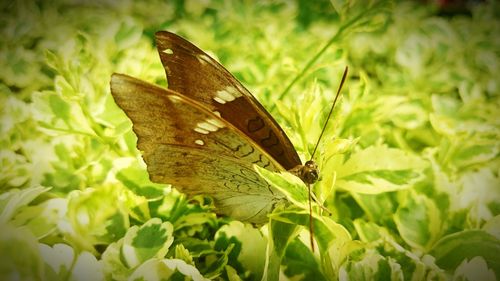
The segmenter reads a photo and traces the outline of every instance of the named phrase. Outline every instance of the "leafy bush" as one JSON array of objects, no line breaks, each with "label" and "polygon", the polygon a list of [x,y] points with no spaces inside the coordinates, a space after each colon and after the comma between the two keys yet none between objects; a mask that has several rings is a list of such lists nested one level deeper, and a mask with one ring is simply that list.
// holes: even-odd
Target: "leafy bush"
[{"label": "leafy bush", "polygon": [[[96,1],[17,1],[1,4],[0,81],[1,116],[0,275],[2,280],[54,280],[147,279],[300,280],[495,280],[500,274],[499,84],[500,71],[499,10],[495,2],[475,6],[470,16],[437,17],[435,8],[410,2],[366,1],[238,1],[149,1],[132,2]],[[315,156],[321,171],[321,181],[314,186],[315,196],[330,212],[314,207],[314,236],[319,250],[310,251],[306,187],[294,177],[256,168],[264,178],[288,195],[294,206],[273,211],[270,223],[260,228],[214,215],[211,199],[200,196],[189,199],[169,186],[150,182],[128,119],[114,103],[108,88],[112,72],[123,73],[165,86],[164,72],[153,44],[153,32],[166,29],[184,36],[215,57],[243,82],[282,125],[304,161],[309,158],[325,120],[344,67],[350,66],[350,74],[340,103]]]}]

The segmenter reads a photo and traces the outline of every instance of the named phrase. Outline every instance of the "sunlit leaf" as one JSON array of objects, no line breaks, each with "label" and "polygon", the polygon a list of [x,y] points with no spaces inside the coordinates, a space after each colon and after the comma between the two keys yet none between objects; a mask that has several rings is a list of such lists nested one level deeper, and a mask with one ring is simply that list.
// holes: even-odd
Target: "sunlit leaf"
[{"label": "sunlit leaf", "polygon": [[482,257],[486,262],[489,268],[493,269],[496,275],[500,277],[500,241],[493,236],[483,231],[477,230],[465,230],[463,231],[451,234],[444,237],[433,247],[431,254],[436,257],[436,263],[443,268],[452,271],[466,260],[470,260],[475,257],[478,256]]},{"label": "sunlit leaf", "polygon": [[373,194],[410,188],[414,184],[423,178],[422,170],[426,167],[426,163],[420,158],[405,151],[381,146],[379,147],[371,147],[352,154],[350,158],[341,166],[337,168],[337,184],[344,189],[353,192]]},{"label": "sunlit leaf", "polygon": [[132,268],[137,266],[149,259],[154,257],[156,258],[160,258],[164,257],[173,241],[172,233],[173,229],[172,225],[168,222],[163,222],[159,219],[153,218],[140,227],[134,226],[130,228],[125,236],[121,251],[124,259],[129,267]]}]

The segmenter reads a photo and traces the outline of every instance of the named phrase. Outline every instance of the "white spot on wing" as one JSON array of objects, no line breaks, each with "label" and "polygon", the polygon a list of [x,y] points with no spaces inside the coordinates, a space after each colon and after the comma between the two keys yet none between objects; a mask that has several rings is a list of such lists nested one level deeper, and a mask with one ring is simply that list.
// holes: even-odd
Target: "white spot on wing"
[{"label": "white spot on wing", "polygon": [[214,132],[218,130],[218,127],[210,123],[206,122],[201,122],[197,124],[197,128],[198,127],[202,129],[204,129],[208,131]]},{"label": "white spot on wing", "polygon": [[198,127],[197,127],[193,130],[195,131],[202,134],[209,134],[209,131],[203,129]]},{"label": "white spot on wing", "polygon": [[221,117],[221,116],[220,112],[216,111],[213,111],[213,114],[219,117]]},{"label": "white spot on wing", "polygon": [[211,132],[215,132],[221,128],[225,127],[223,123],[219,120],[215,119],[206,119],[206,120],[202,122],[198,122],[194,130],[199,133],[206,134],[210,133]]},{"label": "white spot on wing", "polygon": [[227,86],[229,87],[226,87],[226,91],[236,98],[241,97],[242,95],[237,89],[231,86]]},{"label": "white spot on wing", "polygon": [[172,102],[177,103],[181,102],[181,98],[176,95],[173,95],[171,94],[167,96]]},{"label": "white spot on wing", "polygon": [[204,145],[204,141],[199,139],[197,139],[196,141],[195,139],[195,144],[200,145],[200,146]]},{"label": "white spot on wing", "polygon": [[214,100],[219,103],[221,104],[225,104],[226,102],[227,101],[223,100],[216,96],[215,98],[214,96]]},{"label": "white spot on wing", "polygon": [[224,90],[220,90],[216,92],[216,96],[214,98],[215,101],[219,103],[224,104],[227,102],[230,102],[242,96],[242,94],[235,88],[231,86],[227,86]]},{"label": "white spot on wing", "polygon": [[163,53],[171,55],[172,53],[173,55],[173,50],[171,49],[166,49],[162,51]]},{"label": "white spot on wing", "polygon": [[217,97],[228,102],[233,101],[235,98],[232,94],[225,90],[222,90],[217,92]]},{"label": "white spot on wing", "polygon": [[207,119],[207,123],[208,122],[213,125],[219,128],[223,128],[225,127],[224,122],[223,124],[220,120],[216,119]]},{"label": "white spot on wing", "polygon": [[198,60],[200,63],[200,64],[204,65],[207,64],[208,60],[209,62],[209,57],[208,57],[204,54],[200,54],[196,56]]}]

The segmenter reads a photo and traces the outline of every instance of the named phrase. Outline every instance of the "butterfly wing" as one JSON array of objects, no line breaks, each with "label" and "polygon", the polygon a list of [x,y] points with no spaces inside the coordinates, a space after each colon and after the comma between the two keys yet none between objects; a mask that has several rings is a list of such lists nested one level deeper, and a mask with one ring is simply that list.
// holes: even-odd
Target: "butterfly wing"
[{"label": "butterfly wing", "polygon": [[278,171],[284,169],[250,139],[203,105],[173,91],[167,90],[125,75],[113,74],[111,81],[111,92],[116,102],[132,121],[134,131],[138,137],[138,147],[142,152],[152,181],[171,184],[183,192],[191,195],[206,194],[213,198],[218,212],[242,221],[257,223],[267,223],[267,215],[284,197],[257,174],[251,165],[255,164],[273,171]]},{"label": "butterfly wing", "polygon": [[160,31],[156,33],[156,42],[162,63],[166,72],[169,89],[173,90],[199,102],[212,111],[216,111],[220,113],[221,118],[227,121],[250,138],[277,161],[287,170],[291,169],[302,163],[291,142],[284,132],[273,118],[240,82],[221,65],[208,55],[188,41],[177,35],[166,31]]}]

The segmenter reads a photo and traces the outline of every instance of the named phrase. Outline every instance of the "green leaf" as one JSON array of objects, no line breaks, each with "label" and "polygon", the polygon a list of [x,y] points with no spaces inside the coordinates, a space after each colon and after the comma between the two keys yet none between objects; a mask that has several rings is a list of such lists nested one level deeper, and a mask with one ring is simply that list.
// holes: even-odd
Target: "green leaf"
[{"label": "green leaf", "polygon": [[83,191],[74,191],[69,194],[68,199],[68,207],[66,215],[69,225],[62,229],[66,240],[78,244],[87,251],[92,252],[94,245],[104,243],[110,243],[116,241],[125,234],[129,225],[129,218],[126,209],[131,205],[140,203],[140,198],[132,203],[128,203],[125,199],[128,194],[122,189],[115,185],[108,185],[97,188],[88,188]]},{"label": "green leaf", "polygon": [[55,117],[59,118],[65,121],[69,121],[71,118],[71,110],[70,105],[59,96],[57,95],[49,95],[48,98],[49,105]]},{"label": "green leaf", "polygon": [[194,265],[193,257],[190,253],[188,249],[187,249],[181,244],[177,244],[176,246],[175,244],[175,249],[174,258],[180,259],[186,262],[187,264]]},{"label": "green leaf", "polygon": [[254,165],[254,168],[258,174],[262,177],[274,188],[278,190],[285,195],[288,200],[297,206],[302,207],[300,208],[308,209],[308,202],[309,198],[307,188],[302,180],[288,172],[278,173],[274,173],[264,168]]},{"label": "green leaf", "polygon": [[98,261],[96,257],[88,252],[81,252],[77,257],[72,269],[71,273],[71,277],[75,280],[85,280],[88,278],[92,280],[105,280],[101,262]]},{"label": "green leaf", "polygon": [[500,215],[498,215],[493,218],[485,223],[482,228],[484,231],[494,236],[498,239],[500,240]]},{"label": "green leaf", "polygon": [[284,266],[284,274],[290,278],[301,278],[304,280],[327,280],[321,271],[320,266],[314,256],[304,244],[296,239],[295,238],[288,246],[284,257],[282,263],[283,268]]},{"label": "green leaf", "polygon": [[205,240],[196,239],[196,238],[187,237],[185,238],[180,238],[176,240],[176,242],[181,243],[189,252],[193,258],[196,258],[219,253],[218,252],[218,251],[214,249],[214,245],[210,242]]},{"label": "green leaf", "polygon": [[210,278],[214,278],[220,276],[223,272],[225,268],[225,267],[228,263],[229,258],[229,254],[233,249],[234,245],[229,245],[226,249],[225,251],[216,253],[216,254],[206,256],[206,267],[204,268],[199,269],[200,271],[205,277]]},{"label": "green leaf", "polygon": [[496,175],[488,168],[483,168],[478,170],[465,173],[463,173],[460,182],[456,183],[456,185],[451,185],[450,195],[451,209],[455,211],[462,210],[468,210],[475,209],[475,212],[468,212],[469,219],[478,222],[486,221],[492,218],[495,214],[495,209],[490,207],[496,202],[500,202],[500,189],[497,188],[500,184],[500,178]]},{"label": "green leaf", "polygon": [[64,244],[59,243],[51,246],[44,244],[39,244],[39,248],[40,254],[43,259],[53,271],[59,278],[64,278],[69,275],[72,269],[73,264],[75,261],[75,255],[74,250],[71,246]]},{"label": "green leaf", "polygon": [[173,227],[171,223],[167,222],[163,222],[157,218],[153,218],[141,226],[132,226],[127,232],[125,236],[121,251],[124,259],[129,268],[133,268],[141,264],[151,258],[160,258],[164,257],[173,241]]},{"label": "green leaf", "polygon": [[[57,97],[61,97],[61,100],[65,100],[69,101],[74,100],[78,100],[79,98],[75,92],[75,90],[65,78],[59,75],[55,77],[55,79],[54,84],[56,93],[58,94]],[[69,106],[67,106],[67,109],[64,105],[63,111],[68,111],[69,114]],[[69,119],[69,115],[65,117],[61,119]],[[55,115],[59,112],[54,111]],[[53,110],[57,110],[54,107]],[[59,101],[60,103],[63,101]],[[51,99],[53,98],[52,96]]]},{"label": "green leaf", "polygon": [[65,198],[54,198],[37,205],[24,208],[18,213],[12,221],[12,224],[18,226],[25,226],[39,239],[46,237],[57,232],[59,223],[64,223],[68,202]]},{"label": "green leaf", "polygon": [[263,275],[262,280],[267,280],[274,281],[279,280],[280,268],[282,257],[284,256],[286,248],[291,240],[293,239],[296,234],[297,228],[295,224],[291,223],[283,222],[279,220],[273,220],[272,216],[268,226],[269,233],[268,244],[266,251],[267,258],[265,270]]},{"label": "green leaf", "polygon": [[[325,216],[319,216],[313,213],[313,221],[314,237],[317,242],[321,252],[325,252],[334,244],[341,244],[351,240],[350,235],[344,227]],[[308,229],[309,229],[309,213],[302,210],[284,210],[282,211],[275,211],[269,216],[274,220],[278,220],[284,223],[301,225]],[[309,245],[309,242],[305,243]]]},{"label": "green leaf", "polygon": [[116,174],[116,178],[122,182],[126,187],[138,195],[143,196],[149,199],[157,199],[163,196],[165,187],[161,184],[156,184],[151,182],[148,175],[146,170],[142,167],[138,165],[138,162],[133,162],[132,165],[122,169]]},{"label": "green leaf", "polygon": [[366,194],[355,193],[351,195],[354,196],[353,197],[363,210],[370,220],[382,224],[386,224],[392,222],[394,213],[396,211],[396,207],[397,202],[394,198],[394,193]]},{"label": "green leaf", "polygon": [[63,244],[56,244],[51,247],[41,243],[39,246],[41,254],[44,260],[50,267],[58,277],[60,279],[64,279],[69,277],[70,275],[73,280],[81,280],[84,278],[90,278],[93,280],[104,280],[104,274],[102,268],[102,264],[98,261],[96,257],[89,253],[84,251],[76,256],[74,250],[69,245]]},{"label": "green leaf", "polygon": [[119,241],[109,244],[102,255],[101,260],[103,264],[103,270],[105,275],[108,279],[119,280],[123,280],[128,278],[133,270],[129,268],[126,264],[125,260],[121,252],[124,240],[120,239]]},{"label": "green leaf", "polygon": [[410,130],[423,126],[426,121],[428,121],[427,113],[420,104],[406,100],[400,103],[395,109],[391,111],[387,110],[387,112],[391,114],[391,119],[398,127]]},{"label": "green leaf", "polygon": [[242,281],[242,280],[235,269],[228,265],[226,265],[225,270],[226,270],[227,280],[232,281]]},{"label": "green leaf", "polygon": [[[498,3],[484,0],[466,7],[468,16],[435,16],[448,6],[423,5],[417,1],[334,0],[328,1],[287,0],[261,1],[256,6],[250,1],[143,1],[68,6],[68,1],[11,1],[1,9],[0,76],[0,221],[0,280],[71,280],[100,279],[102,271],[106,280],[155,279],[185,280],[200,276],[215,280],[260,280],[260,272],[269,281],[287,277],[285,271],[295,279],[322,276],[330,280],[473,280],[494,279],[498,264],[492,262],[499,233],[500,196],[499,167],[499,116]],[[321,170],[321,180],[313,187],[317,198],[332,213],[330,218],[314,204],[316,252],[309,251],[308,188],[288,175],[266,175],[281,200],[270,220],[259,231],[213,214],[215,202],[205,196],[186,197],[168,186],[150,183],[136,146],[137,139],[126,116],[115,104],[108,85],[113,71],[126,74],[166,87],[165,70],[158,58],[153,35],[158,30],[169,30],[181,35],[215,57],[249,89],[288,135],[301,159],[308,161],[329,110],[346,64],[350,74],[314,157]],[[163,239],[161,227],[129,233],[130,241],[123,239],[132,225],[140,227],[152,217],[174,224],[175,248],[159,249],[153,259],[139,260],[152,254]],[[466,235],[442,251],[429,251],[441,236],[482,229],[479,238]],[[40,186],[52,188],[37,195],[27,194]],[[126,266],[132,255],[138,259],[133,269]],[[181,260],[192,267],[187,268],[170,260]],[[123,246],[130,247],[130,256],[124,255]],[[150,266],[131,274],[154,259]]]},{"label": "green leaf", "polygon": [[373,250],[367,250],[363,255],[356,259],[351,260],[342,266],[340,275],[349,280],[378,280],[382,281],[387,280],[403,280],[403,273],[399,264],[393,259],[389,257],[388,258],[384,257]]},{"label": "green leaf", "polygon": [[115,35],[114,38],[119,50],[123,50],[129,48],[134,45],[139,41],[141,34],[142,36],[142,31],[141,27],[131,20],[127,19],[129,21],[123,21],[121,24],[119,29]]},{"label": "green leaf", "polygon": [[43,193],[47,192],[50,188],[40,186],[36,187],[33,187],[21,190],[14,189],[0,195],[0,223],[4,224],[11,220],[16,213],[22,208],[25,207],[33,201],[37,197]]},{"label": "green leaf", "polygon": [[96,134],[92,126],[94,121],[85,113],[86,108],[81,105],[78,100],[71,100],[67,97],[64,97],[55,92],[44,90],[46,91],[35,93],[33,96],[34,103],[33,108],[35,120],[37,120],[41,126],[53,133],[62,131],[87,136],[95,136]]},{"label": "green leaf", "polygon": [[410,188],[414,184],[423,178],[423,170],[426,166],[426,162],[417,156],[405,151],[399,149],[389,148],[382,146],[368,148],[352,154],[350,158],[341,166],[337,170],[337,185],[348,191],[362,193],[373,194]]},{"label": "green leaf", "polygon": [[[5,189],[15,187],[21,187],[29,181],[32,176],[30,169],[30,164],[25,157],[8,150],[0,150],[0,173],[1,171],[0,183]],[[15,136],[12,137],[16,138]]]},{"label": "green leaf", "polygon": [[[229,256],[229,263],[233,268],[240,269],[237,271],[248,271],[255,281],[262,277],[266,258],[266,254],[267,240],[260,231],[247,224],[234,221],[229,224],[222,227],[218,230],[215,237],[216,245],[221,243],[221,240],[226,240],[226,243],[232,243],[235,245]],[[241,264],[241,269],[237,266]],[[238,264],[234,263],[237,259]]]},{"label": "green leaf", "polygon": [[491,268],[488,268],[488,265],[482,257],[477,256],[469,260],[464,260],[456,269],[453,275],[453,280],[470,280],[493,281],[497,280],[495,273]]},{"label": "green leaf", "polygon": [[475,144],[466,145],[463,147],[457,150],[452,159],[455,165],[459,167],[467,166],[479,163],[483,163],[495,158],[499,153],[499,146],[497,142],[492,140],[488,141],[482,141],[478,140]]},{"label": "green leaf", "polygon": [[366,222],[360,219],[358,219],[354,221],[354,225],[358,234],[363,242],[373,242],[377,241],[383,237],[384,236],[380,233],[384,231],[381,227],[374,223],[370,222]]},{"label": "green leaf", "polygon": [[495,271],[496,276],[500,276],[500,240],[490,234],[480,230],[465,230],[445,236],[435,244],[430,253],[432,255],[436,258],[436,264],[452,273],[464,260],[472,260],[473,258],[478,256],[483,258],[486,262],[489,268]]},{"label": "green leaf", "polygon": [[0,258],[2,261],[0,264],[0,279],[5,280],[12,280],[13,276],[23,280],[43,280],[48,277],[44,275],[44,263],[39,253],[37,239],[25,228],[16,228],[4,223],[0,223],[1,230],[0,233]]},{"label": "green leaf", "polygon": [[394,220],[401,236],[405,241],[407,243],[413,247],[425,250],[435,243],[435,242],[440,236],[442,229],[442,223],[439,210],[435,202],[423,195],[418,195],[413,192],[409,192],[400,196],[405,198],[400,200],[401,204],[398,208],[394,217]]},{"label": "green leaf", "polygon": [[343,6],[344,6],[346,1],[340,0],[330,0],[330,1],[332,5],[339,14],[342,10]]},{"label": "green leaf", "polygon": [[197,269],[193,266],[185,263],[184,261],[176,259],[162,259],[154,258],[146,261],[139,266],[130,276],[130,280],[185,280],[186,277],[194,281],[207,281],[211,279],[204,278]]}]

